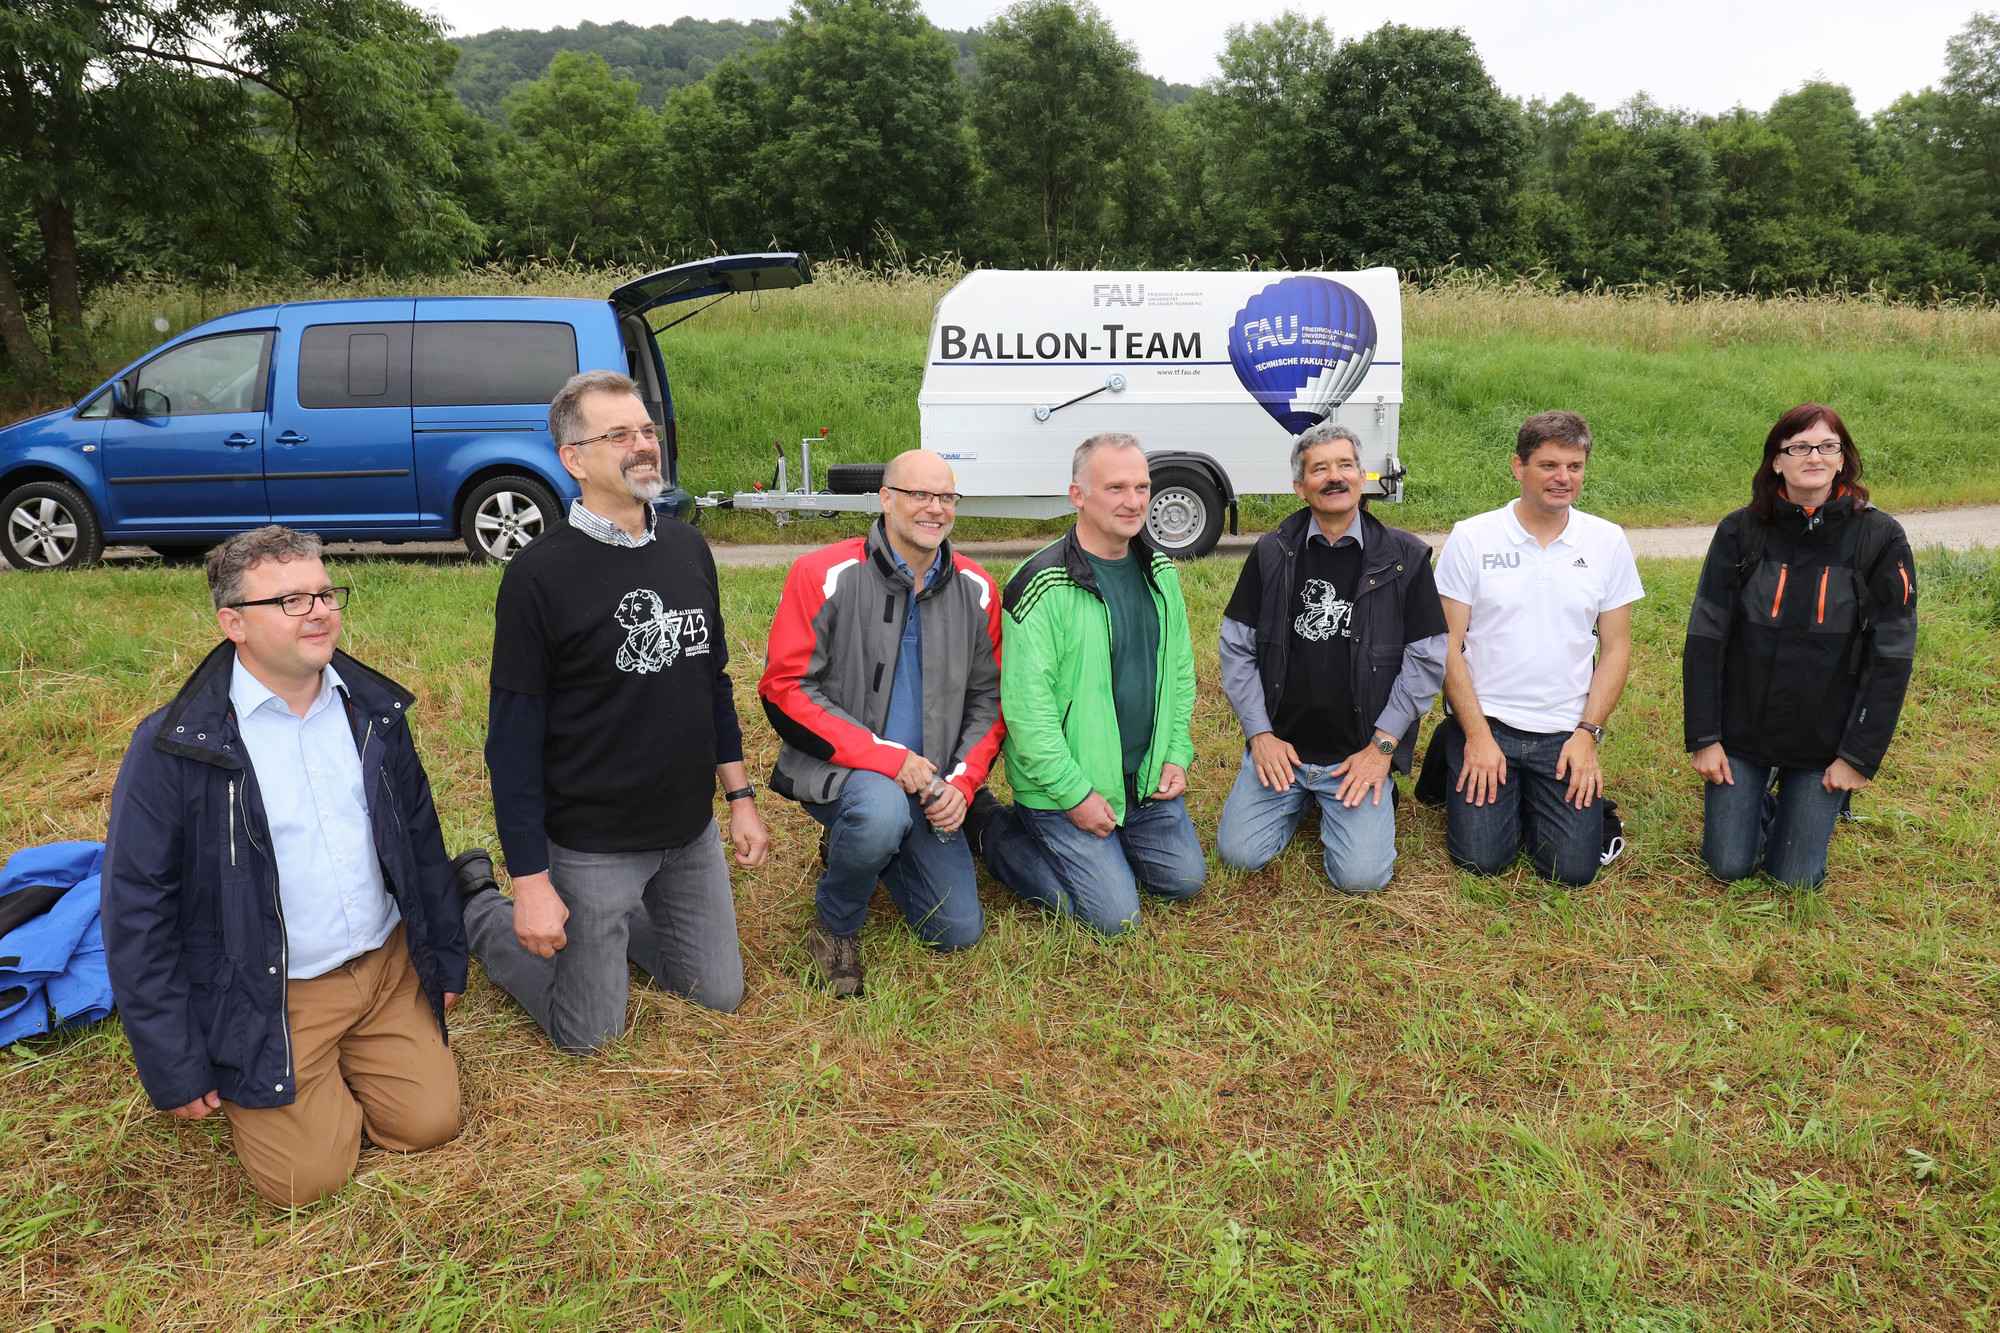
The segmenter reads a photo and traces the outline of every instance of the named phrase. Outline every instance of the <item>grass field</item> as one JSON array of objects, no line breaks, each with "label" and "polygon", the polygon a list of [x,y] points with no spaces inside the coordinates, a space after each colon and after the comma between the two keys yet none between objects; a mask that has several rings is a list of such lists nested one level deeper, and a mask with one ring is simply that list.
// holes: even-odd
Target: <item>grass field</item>
[{"label": "grass field", "polygon": [[[1597,429],[1590,502],[1601,514],[1626,524],[1708,523],[1745,501],[1765,431],[1782,411],[1809,398],[1835,404],[1855,430],[1878,501],[1891,510],[1996,502],[2000,488],[2000,309],[1982,304],[1923,308],[1855,298],[1679,298],[1656,294],[1568,295],[1465,277],[1405,289],[1407,393],[1402,419],[1402,459],[1412,469],[1401,525],[1438,531],[1513,494],[1505,457],[1522,418],[1557,405],[1584,412]],[[940,270],[880,279],[830,265],[806,288],[729,302],[661,336],[681,423],[683,483],[694,492],[743,490],[771,480],[775,444],[796,441],[831,430],[814,463],[881,460],[918,442],[917,395],[932,308],[957,275]],[[630,274],[533,268],[429,280],[373,279],[334,286],[241,286],[216,293],[136,285],[101,298],[93,317],[107,370],[139,355],[159,341],[152,320],[164,316],[175,332],[228,310],[273,300],[439,292],[601,296]],[[710,533],[724,540],[773,541],[776,529],[763,515],[711,514]],[[993,520],[967,520],[964,536],[992,538],[1049,527]],[[1248,503],[1244,525],[1261,530],[1295,506]],[[823,541],[830,525],[786,529],[781,539]]]},{"label": "grass field", "polygon": [[[988,938],[958,957],[923,956],[878,905],[865,937],[869,997],[840,1005],[802,983],[815,826],[767,793],[773,860],[736,881],[750,989],[731,1018],[635,990],[632,1033],[600,1063],[562,1058],[478,972],[454,1022],[467,1122],[455,1144],[410,1158],[367,1152],[358,1181],[335,1202],[288,1215],[255,1201],[217,1119],[186,1127],[148,1110],[117,1022],[0,1053],[0,1328],[113,1329],[1016,1329],[1514,1330],[1520,1333],[1990,1329],[2000,1325],[2000,1137],[1995,1131],[2000,789],[2000,567],[1990,554],[1926,554],[1918,669],[1903,728],[1858,823],[1838,831],[1824,897],[1709,883],[1696,865],[1698,790],[1679,750],[1678,650],[1695,567],[1647,562],[1633,685],[1613,724],[1605,764],[1634,846],[1592,889],[1560,893],[1521,874],[1478,882],[1448,869],[1438,814],[1404,807],[1397,881],[1379,901],[1343,900],[1322,884],[1310,834],[1259,875],[1214,874],[1202,896],[1109,945],[1048,923],[987,882]],[[99,835],[123,740],[212,643],[197,572],[130,566],[0,582],[0,847]],[[413,562],[354,565],[348,646],[420,695],[415,721],[452,848],[493,837],[480,759],[493,572]],[[1202,683],[1191,806],[1209,846],[1238,743],[1216,679],[1214,630],[1236,567],[1211,559],[1186,570]],[[746,719],[779,571],[724,570],[727,626]],[[767,773],[775,739],[751,720],[752,771]]]}]

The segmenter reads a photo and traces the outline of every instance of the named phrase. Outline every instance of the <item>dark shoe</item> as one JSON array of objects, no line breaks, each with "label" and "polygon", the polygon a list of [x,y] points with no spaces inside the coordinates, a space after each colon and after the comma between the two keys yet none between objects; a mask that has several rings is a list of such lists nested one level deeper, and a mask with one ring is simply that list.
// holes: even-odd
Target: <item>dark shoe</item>
[{"label": "dark shoe", "polygon": [[490,856],[486,849],[474,847],[463,852],[451,862],[455,874],[457,891],[462,903],[486,889],[498,889]]},{"label": "dark shoe", "polygon": [[972,854],[983,860],[983,845],[985,832],[994,814],[1002,805],[986,786],[981,786],[974,793],[963,823],[963,831]]},{"label": "dark shoe", "polygon": [[816,922],[806,938],[805,944],[819,979],[831,989],[836,998],[856,998],[862,994],[864,987],[864,969],[859,956],[857,935],[843,938],[833,936],[822,923]]}]

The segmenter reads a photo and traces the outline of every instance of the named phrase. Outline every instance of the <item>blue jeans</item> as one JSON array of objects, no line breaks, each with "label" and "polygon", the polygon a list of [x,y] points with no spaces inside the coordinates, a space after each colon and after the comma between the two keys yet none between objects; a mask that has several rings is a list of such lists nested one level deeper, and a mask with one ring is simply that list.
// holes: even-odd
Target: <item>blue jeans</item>
[{"label": "blue jeans", "polygon": [[1383,889],[1391,878],[1396,852],[1393,808],[1385,780],[1381,804],[1375,805],[1371,795],[1351,809],[1335,796],[1342,779],[1327,766],[1299,765],[1291,787],[1283,792],[1272,791],[1261,785],[1249,751],[1245,749],[1237,779],[1221,815],[1217,848],[1222,863],[1239,870],[1259,870],[1278,856],[1292,838],[1310,800],[1317,799],[1320,810],[1324,868],[1331,882],[1345,894],[1369,894]]},{"label": "blue jeans", "polygon": [[1140,913],[1138,890],[1169,901],[1191,899],[1205,883],[1205,858],[1182,797],[1170,800],[1128,803],[1125,823],[1104,839],[1075,827],[1066,812],[1003,804],[995,811],[985,831],[983,845],[986,864],[993,876],[1023,899],[1055,915],[1072,917],[1106,936],[1117,936],[1135,925]]},{"label": "blue jeans", "polygon": [[979,939],[984,928],[972,857],[961,827],[940,840],[926,818],[918,799],[878,772],[852,771],[835,801],[803,804],[803,809],[828,830],[827,865],[818,882],[815,899],[819,918],[829,933],[844,938],[860,932],[879,878],[913,932],[928,947],[946,950],[968,947]]},{"label": "blue jeans", "polygon": [[1465,737],[1461,726],[1451,726],[1446,745],[1448,784],[1446,795],[1447,852],[1455,865],[1481,875],[1496,875],[1508,870],[1524,847],[1538,874],[1574,888],[1590,884],[1600,867],[1604,832],[1604,808],[1599,798],[1580,810],[1566,802],[1568,779],[1554,776],[1561,749],[1575,732],[1528,733],[1488,718],[1486,722],[1506,761],[1506,778],[1497,795],[1483,806],[1472,805],[1456,788],[1464,763]]},{"label": "blue jeans", "polygon": [[[1705,785],[1702,858],[1714,877],[1727,883],[1753,876],[1761,867],[1774,881],[1797,888],[1816,889],[1823,884],[1829,842],[1843,802],[1844,792],[1823,790],[1823,769],[1766,769],[1732,755],[1726,756],[1735,785]],[[1769,792],[1772,773],[1777,777],[1777,794]]]}]

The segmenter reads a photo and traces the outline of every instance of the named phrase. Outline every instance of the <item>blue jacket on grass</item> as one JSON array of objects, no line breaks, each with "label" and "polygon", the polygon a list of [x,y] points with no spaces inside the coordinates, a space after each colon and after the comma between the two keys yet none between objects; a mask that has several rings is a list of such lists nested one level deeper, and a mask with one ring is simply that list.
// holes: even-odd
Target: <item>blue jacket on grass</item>
[{"label": "blue jacket on grass", "polygon": [[[240,1107],[261,1108],[290,1104],[296,1095],[287,1006],[287,944],[267,816],[229,700],[235,646],[226,640],[207,656],[171,702],[141,723],[128,747],[114,790],[103,878],[103,923],[110,977],[142,1082],[156,1108],[178,1108],[213,1090]],[[412,694],[341,652],[335,654],[362,768],[377,856],[399,908],[414,969],[443,1030],[443,995],[465,990],[469,952],[455,882],[431,795],[407,722]]]},{"label": "blue jacket on grass", "polygon": [[0,1047],[60,1028],[88,1026],[107,1016],[112,1004],[99,917],[100,871],[105,845],[91,841],[72,841],[19,849],[0,870],[0,901],[40,885],[64,892],[44,911],[38,911],[0,937]]}]

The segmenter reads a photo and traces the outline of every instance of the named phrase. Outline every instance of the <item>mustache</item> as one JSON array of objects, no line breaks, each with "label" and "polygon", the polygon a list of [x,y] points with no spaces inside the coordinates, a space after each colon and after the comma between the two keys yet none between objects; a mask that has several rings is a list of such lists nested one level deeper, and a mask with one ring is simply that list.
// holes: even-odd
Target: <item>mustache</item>
[{"label": "mustache", "polygon": [[1349,492],[1351,488],[1350,482],[1340,479],[1334,479],[1323,484],[1319,489],[1319,494],[1327,496]]},{"label": "mustache", "polygon": [[660,455],[657,451],[635,454],[621,465],[621,472],[628,472],[638,467],[647,466],[658,468],[661,462]]}]

